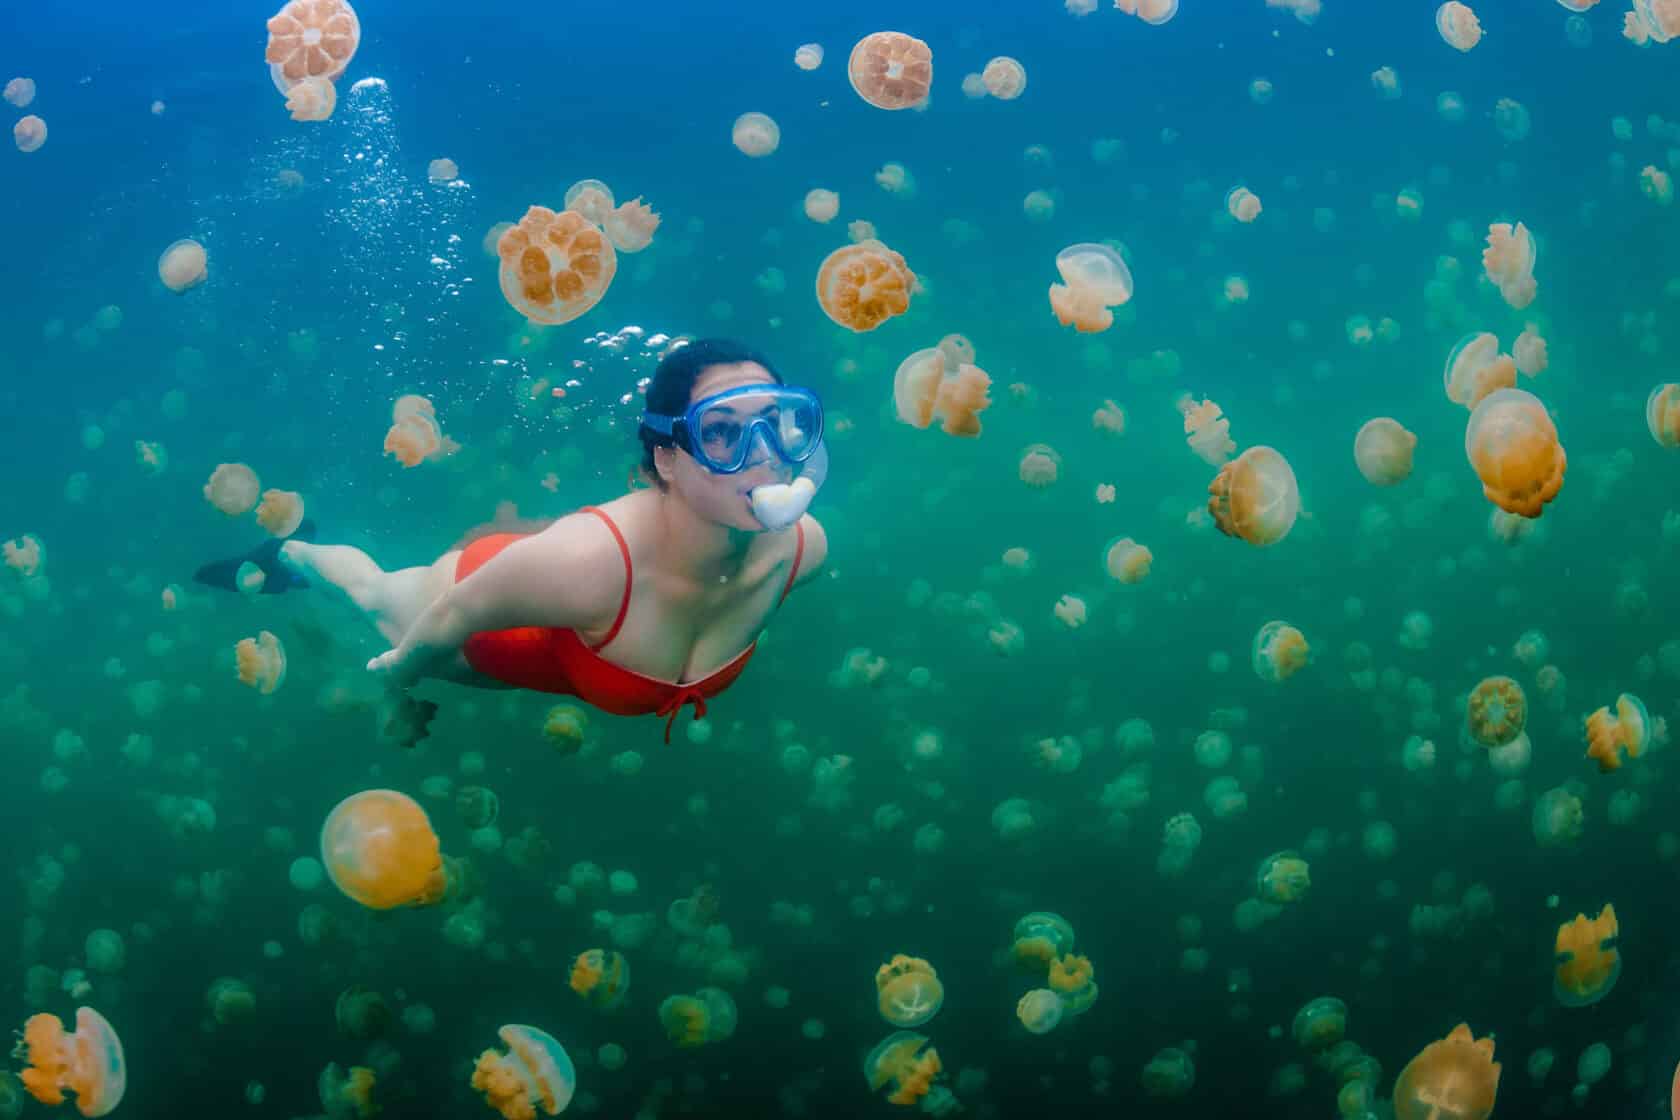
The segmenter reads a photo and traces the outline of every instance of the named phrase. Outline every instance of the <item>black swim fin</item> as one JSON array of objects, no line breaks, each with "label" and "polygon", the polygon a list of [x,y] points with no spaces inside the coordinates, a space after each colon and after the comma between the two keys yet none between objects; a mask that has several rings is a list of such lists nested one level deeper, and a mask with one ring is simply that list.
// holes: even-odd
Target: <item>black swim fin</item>
[{"label": "black swim fin", "polygon": [[[264,573],[265,577],[259,594],[269,595],[309,587],[308,581],[296,575],[280,560],[279,550],[284,541],[277,539],[270,539],[243,555],[212,562],[201,567],[194,573],[193,581],[204,585],[230,591],[238,591],[237,574],[245,563],[253,564]],[[313,520],[305,519],[288,539],[312,541],[316,538],[317,527]]]}]

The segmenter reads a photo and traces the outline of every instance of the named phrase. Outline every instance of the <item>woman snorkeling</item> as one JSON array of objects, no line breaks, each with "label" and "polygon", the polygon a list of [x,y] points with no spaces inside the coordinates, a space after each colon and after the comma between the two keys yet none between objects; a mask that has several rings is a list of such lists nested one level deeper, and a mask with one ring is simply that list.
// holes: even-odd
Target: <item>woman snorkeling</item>
[{"label": "woman snorkeling", "polygon": [[399,687],[429,677],[484,687],[511,687],[572,695],[609,713],[665,715],[667,741],[677,712],[692,704],[697,715],[741,674],[767,621],[790,591],[810,580],[824,565],[828,541],[818,521],[803,513],[826,471],[822,406],[811,390],[786,385],[767,360],[738,342],[707,339],[683,345],[664,356],[648,388],[641,427],[642,468],[655,485],[562,517],[536,533],[491,532],[471,537],[430,565],[386,572],[358,548],[287,540],[279,559],[301,578],[337,588],[367,615],[393,647],[367,664]]}]

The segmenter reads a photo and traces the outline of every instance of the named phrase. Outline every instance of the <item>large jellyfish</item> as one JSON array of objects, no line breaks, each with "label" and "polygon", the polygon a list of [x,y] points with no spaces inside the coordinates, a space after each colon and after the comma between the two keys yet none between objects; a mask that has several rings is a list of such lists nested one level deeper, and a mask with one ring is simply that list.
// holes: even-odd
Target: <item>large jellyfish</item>
[{"label": "large jellyfish", "polygon": [[612,243],[582,215],[572,209],[559,214],[543,206],[531,206],[518,224],[504,233],[498,243],[500,287],[508,303],[534,323],[552,325],[573,321],[595,306],[605,294],[616,273],[617,261]]},{"label": "large jellyfish", "polygon": [[1621,970],[1621,962],[1617,946],[1619,927],[1613,906],[1607,903],[1596,918],[1589,920],[1584,913],[1559,926],[1555,938],[1554,995],[1560,1004],[1567,1007],[1587,1006],[1601,1001],[1615,985]]},{"label": "large jellyfish", "polygon": [[1459,0],[1448,0],[1438,8],[1436,15],[1436,27],[1443,40],[1459,52],[1468,52],[1480,42],[1483,36],[1483,31],[1475,12]]},{"label": "large jellyfish", "polygon": [[1664,383],[1653,389],[1647,401],[1646,414],[1648,429],[1653,439],[1661,446],[1667,448],[1680,447],[1680,384]]},{"label": "large jellyfish", "polygon": [[1467,731],[1476,743],[1489,748],[1501,747],[1515,740],[1526,727],[1527,706],[1526,697],[1519,683],[1507,676],[1494,676],[1482,680],[1470,693],[1466,709]]},{"label": "large jellyfish", "polygon": [[1485,1120],[1493,1112],[1501,1066],[1493,1061],[1494,1041],[1491,1036],[1477,1041],[1466,1024],[1459,1024],[1442,1040],[1428,1044],[1402,1071],[1393,1090],[1395,1120]]},{"label": "large jellyfish", "polygon": [[882,31],[865,36],[854,47],[848,60],[848,76],[854,90],[869,104],[881,109],[899,110],[915,106],[926,100],[932,78],[932,51],[925,42],[900,32]]},{"label": "large jellyfish", "polygon": [[95,1009],[81,1006],[76,1013],[76,1030],[67,1032],[55,1014],[36,1014],[24,1023],[23,1038],[14,1054],[29,1063],[19,1076],[26,1090],[42,1104],[53,1106],[64,1104],[66,1092],[74,1094],[77,1110],[87,1117],[105,1116],[119,1105],[126,1087],[126,1068],[122,1044],[108,1021]]},{"label": "large jellyfish", "polygon": [[887,320],[907,311],[916,287],[916,278],[902,256],[877,240],[867,240],[834,250],[821,264],[816,281],[816,294],[823,311],[835,323],[859,333],[873,330]]},{"label": "large jellyfish", "polygon": [[1363,477],[1373,485],[1385,487],[1395,485],[1407,478],[1412,471],[1414,451],[1418,437],[1391,418],[1379,417],[1365,422],[1356,435],[1354,450],[1356,463]]},{"label": "large jellyfish", "polygon": [[942,431],[950,435],[972,437],[981,433],[979,414],[992,404],[989,394],[990,378],[983,370],[970,364],[954,365],[941,348],[929,348],[912,353],[899,366],[894,378],[893,396],[896,413],[900,420],[916,428],[925,429],[936,419],[940,419]]},{"label": "large jellyfish", "polygon": [[1256,675],[1269,683],[1279,683],[1289,678],[1307,664],[1311,648],[1300,630],[1285,622],[1274,620],[1264,624],[1257,633],[1252,645],[1251,662]]},{"label": "large jellyfish", "polygon": [[273,633],[263,629],[256,637],[243,638],[235,645],[235,667],[240,682],[256,689],[265,696],[274,693],[284,681],[287,667],[287,658],[283,645]]},{"label": "large jellyfish", "polygon": [[1483,258],[1484,269],[1489,279],[1498,287],[1503,298],[1513,309],[1522,310],[1534,301],[1537,291],[1537,283],[1534,273],[1537,257],[1537,247],[1533,236],[1522,222],[1514,224],[1495,223],[1490,226]]},{"label": "large jellyfish", "polygon": [[1567,459],[1551,419],[1539,399],[1523,390],[1502,387],[1485,398],[1473,410],[1466,433],[1466,453],[1481,482],[1487,498],[1502,509],[1531,518],[1540,516],[1545,505],[1556,497],[1563,483]]},{"label": "large jellyfish", "polygon": [[305,79],[316,78],[333,81],[343,74],[357,50],[361,35],[359,21],[352,7],[344,0],[290,0],[278,13],[267,21],[269,36],[265,54],[276,86],[284,92]]},{"label": "large jellyfish", "polygon": [[927,961],[897,953],[890,961],[879,968],[875,978],[878,994],[878,1007],[882,1016],[889,1024],[902,1028],[918,1027],[933,1019],[943,1003],[943,987],[935,971]]},{"label": "large jellyfish", "polygon": [[507,1047],[505,1054],[487,1048],[478,1058],[471,1079],[472,1088],[484,1094],[486,1103],[508,1120],[531,1120],[539,1109],[549,1117],[563,1112],[572,1100],[576,1087],[576,1071],[572,1061],[562,1045],[545,1031],[528,1025],[508,1024],[499,1028],[498,1035]]},{"label": "large jellyfish", "polygon": [[1283,539],[1291,530],[1299,512],[1299,494],[1294,474],[1287,461],[1280,453],[1267,446],[1255,446],[1224,466],[1210,486],[1208,509],[1220,531],[1259,547],[1269,546]]},{"label": "large jellyfish", "polygon": [[1586,719],[1587,756],[1597,761],[1601,773],[1619,769],[1627,758],[1639,758],[1648,746],[1651,735],[1651,721],[1646,707],[1638,697],[1625,692],[1617,697],[1615,715],[1606,707],[1600,707]]},{"label": "large jellyfish", "polygon": [[1072,325],[1082,333],[1101,332],[1113,324],[1111,308],[1124,305],[1131,299],[1134,283],[1130,270],[1118,252],[1108,245],[1093,243],[1080,243],[1063,248],[1057,255],[1056,266],[1065,284],[1052,284],[1049,289],[1049,297],[1053,312],[1062,325]]},{"label": "large jellyfish", "polygon": [[437,837],[424,810],[413,799],[390,789],[373,789],[354,794],[338,804],[327,817],[321,832],[322,862],[334,884],[344,895],[372,910],[433,904],[446,896],[448,883]]}]

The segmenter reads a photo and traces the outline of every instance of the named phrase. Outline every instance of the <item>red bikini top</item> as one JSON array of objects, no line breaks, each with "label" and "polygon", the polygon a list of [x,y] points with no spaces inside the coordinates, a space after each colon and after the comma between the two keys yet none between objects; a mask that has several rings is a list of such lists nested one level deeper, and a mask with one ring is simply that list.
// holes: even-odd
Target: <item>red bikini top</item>
[{"label": "red bikini top", "polygon": [[[706,701],[730,686],[739,677],[755,649],[756,640],[718,670],[695,682],[677,683],[650,677],[609,661],[600,652],[617,637],[629,609],[633,575],[629,548],[619,528],[603,510],[585,506],[582,511],[598,516],[615,538],[625,564],[625,587],[615,620],[602,640],[591,647],[572,629],[525,627],[475,633],[462,645],[464,658],[476,672],[516,688],[573,696],[600,710],[619,715],[655,714],[667,717],[665,741],[669,742],[673,720],[684,705],[693,704],[695,719],[706,715]],[[528,534],[500,533],[481,538],[464,547],[458,559],[455,578],[458,583],[511,543]],[[795,558],[777,605],[787,598],[797,576],[804,548],[803,525],[798,524]]]}]

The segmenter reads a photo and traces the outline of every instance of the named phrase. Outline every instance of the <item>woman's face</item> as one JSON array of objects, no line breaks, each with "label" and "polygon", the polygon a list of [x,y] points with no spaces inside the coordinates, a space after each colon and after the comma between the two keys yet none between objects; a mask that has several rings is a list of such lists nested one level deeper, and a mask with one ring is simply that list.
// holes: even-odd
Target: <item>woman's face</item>
[{"label": "woman's face", "polygon": [[[762,531],[764,527],[752,513],[749,494],[756,486],[789,481],[792,471],[758,441],[750,452],[747,467],[735,474],[715,474],[682,449],[660,449],[656,461],[671,491],[704,519],[739,530]],[[776,379],[762,366],[754,362],[709,365],[695,381],[688,405],[730,389],[744,386],[776,384]]]}]

